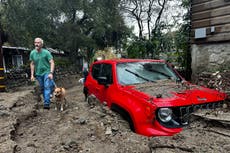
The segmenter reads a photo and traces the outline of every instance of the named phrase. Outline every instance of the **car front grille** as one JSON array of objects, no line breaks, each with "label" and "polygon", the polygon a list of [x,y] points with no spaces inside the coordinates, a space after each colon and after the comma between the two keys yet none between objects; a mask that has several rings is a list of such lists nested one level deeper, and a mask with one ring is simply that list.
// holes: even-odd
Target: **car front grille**
[{"label": "car front grille", "polygon": [[197,111],[198,110],[210,110],[219,108],[223,107],[223,105],[224,101],[220,101],[216,102],[206,103],[198,105],[193,105],[178,107],[174,107],[172,108],[173,116],[172,120],[169,122],[165,123],[160,121],[159,118],[157,118],[160,123],[164,126],[170,128],[177,128],[182,127],[188,125],[190,120],[191,116],[192,113]]}]

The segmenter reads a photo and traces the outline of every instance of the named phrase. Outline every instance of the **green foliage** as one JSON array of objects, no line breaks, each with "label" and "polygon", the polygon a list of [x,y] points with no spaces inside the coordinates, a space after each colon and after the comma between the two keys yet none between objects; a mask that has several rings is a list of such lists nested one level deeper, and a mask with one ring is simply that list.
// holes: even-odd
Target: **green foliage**
[{"label": "green foliage", "polygon": [[141,39],[135,38],[133,42],[127,47],[128,55],[131,58],[146,58],[157,59],[161,58],[160,55],[162,53],[166,53],[172,51],[174,48],[174,34],[170,32],[166,33],[162,32],[169,26],[167,26],[162,22],[161,22],[158,27],[153,33],[153,34],[150,40],[145,39]]},{"label": "green foliage", "polygon": [[[182,65],[188,66],[187,60],[189,55],[187,54],[188,46],[187,44],[188,40],[188,35],[189,28],[188,24],[183,25],[176,33],[169,32],[165,34],[165,30],[170,28],[170,25],[160,20],[156,24],[158,25],[153,25],[154,29],[152,29],[151,38],[147,39],[143,38],[135,38],[130,42],[127,41],[127,37],[131,37],[132,35],[131,31],[125,24],[122,12],[121,11],[121,4],[126,1],[114,0],[47,0],[8,0],[6,4],[0,6],[1,23],[4,29],[9,35],[9,41],[11,45],[33,48],[33,41],[35,37],[40,37],[44,39],[46,46],[63,50],[69,53],[69,61],[75,62],[78,56],[83,56],[89,62],[94,55],[96,50],[112,46],[118,49],[122,48],[126,49],[129,58],[160,58],[160,53],[165,53],[172,50],[176,50],[176,56],[181,57],[176,61],[184,63]],[[189,8],[189,0],[182,0],[182,7]],[[188,15],[183,20],[188,21]],[[160,12],[156,8],[153,12]],[[64,62],[60,62],[61,66]]]},{"label": "green foliage", "polygon": [[138,40],[137,40],[133,42],[132,43],[127,49],[127,53],[129,58],[144,58],[143,55],[145,54],[146,50],[145,45],[142,41]]},{"label": "green foliage", "polygon": [[181,0],[181,6],[185,8],[190,9],[189,6],[190,8],[191,1],[189,0]]},{"label": "green foliage", "polygon": [[176,50],[180,52],[180,58],[179,63],[180,61],[181,67],[183,67],[185,69],[186,73],[185,79],[190,80],[191,78],[191,72],[192,72],[191,68],[191,64],[192,58],[191,60],[190,43],[190,23],[190,1],[188,0],[182,0],[182,5],[180,5],[186,9],[187,9],[187,13],[184,16],[183,21],[184,21],[180,28],[176,31],[175,38],[175,44]]},{"label": "green foliage", "polygon": [[123,40],[125,40],[128,34],[128,29],[125,24],[122,16],[118,8],[120,0],[96,0],[92,1],[88,0],[48,0],[50,1],[42,0],[37,1],[33,0],[8,0],[6,5],[1,5],[0,9],[1,17],[1,22],[3,25],[4,29],[8,34],[10,38],[9,43],[14,46],[20,46],[32,48],[33,46],[33,41],[35,37],[40,37],[44,39],[45,45],[54,48],[56,48],[70,52],[70,59],[74,60],[78,55],[79,49],[83,50],[87,50],[87,54],[83,55],[86,56],[90,55],[86,58],[90,58],[96,48],[103,48],[109,46],[114,46],[117,48],[121,47]]},{"label": "green foliage", "polygon": [[[2,18],[4,22],[3,23],[4,29],[6,30],[10,37],[10,42],[12,45],[19,46],[32,47],[33,43],[33,39],[36,37],[41,37],[45,40],[49,39],[47,34],[48,32],[51,36],[55,29],[55,26],[53,22],[53,16],[57,14],[56,5],[55,1],[49,1],[41,0],[37,1],[25,0],[8,0],[6,5],[3,7],[4,15]],[[54,7],[49,7],[52,6]]]},{"label": "green foliage", "polygon": [[181,66],[183,67],[187,67],[187,60],[186,62],[187,58],[187,53],[189,49],[189,37],[188,32],[190,32],[186,30],[186,25],[182,26],[177,32],[176,30],[175,38],[175,42],[176,50],[178,51],[182,51],[181,56],[182,57],[183,57],[181,62]]},{"label": "green foliage", "polygon": [[71,62],[66,58],[55,58],[55,67],[67,68],[67,67],[71,65]]}]

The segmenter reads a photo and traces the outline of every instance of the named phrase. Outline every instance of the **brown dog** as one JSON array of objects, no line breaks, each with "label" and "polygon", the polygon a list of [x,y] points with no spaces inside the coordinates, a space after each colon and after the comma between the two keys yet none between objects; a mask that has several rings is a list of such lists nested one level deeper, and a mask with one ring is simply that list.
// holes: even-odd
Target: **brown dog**
[{"label": "brown dog", "polygon": [[56,87],[54,90],[54,96],[56,105],[55,108],[56,111],[59,107],[61,112],[62,110],[63,112],[64,107],[65,107],[67,102],[66,99],[66,92],[65,88],[61,87]]}]

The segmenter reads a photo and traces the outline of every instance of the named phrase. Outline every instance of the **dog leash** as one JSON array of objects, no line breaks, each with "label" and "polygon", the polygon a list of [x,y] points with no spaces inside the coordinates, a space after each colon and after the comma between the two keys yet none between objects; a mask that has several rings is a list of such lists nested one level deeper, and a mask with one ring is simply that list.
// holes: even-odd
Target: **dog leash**
[{"label": "dog leash", "polygon": [[[55,88],[57,87],[57,86],[54,80],[53,79],[51,80]],[[45,80],[49,79],[50,78],[46,78]]]},{"label": "dog leash", "polygon": [[53,79],[52,80],[53,84],[56,89],[57,86]]}]

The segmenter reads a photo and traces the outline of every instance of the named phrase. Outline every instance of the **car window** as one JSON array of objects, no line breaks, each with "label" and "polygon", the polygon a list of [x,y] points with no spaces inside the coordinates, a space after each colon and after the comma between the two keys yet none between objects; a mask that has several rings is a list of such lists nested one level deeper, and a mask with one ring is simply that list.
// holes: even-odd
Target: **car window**
[{"label": "car window", "polygon": [[142,83],[147,82],[154,82],[158,80],[168,79],[177,81],[179,78],[174,72],[167,64],[160,62],[131,62],[129,63],[121,63],[117,64],[117,74],[118,82],[125,85]]},{"label": "car window", "polygon": [[98,80],[98,77],[106,77],[108,79],[108,83],[111,84],[113,83],[112,72],[112,65],[110,64],[94,64],[92,68],[92,75],[95,80]]},{"label": "car window", "polygon": [[92,68],[92,74],[93,78],[97,80],[97,78],[98,78],[100,74],[100,70],[101,64],[94,64]]},{"label": "car window", "polygon": [[112,72],[112,65],[110,64],[103,64],[102,66],[102,70],[100,76],[105,77],[108,79],[108,83],[111,84],[113,83]]},{"label": "car window", "polygon": [[[121,64],[117,64],[117,76],[119,83],[126,85],[131,84],[142,83],[146,81],[140,77],[138,77],[134,74],[137,73],[142,75],[141,68],[143,66],[136,63],[119,63]],[[131,73],[132,72],[134,73]]]}]

